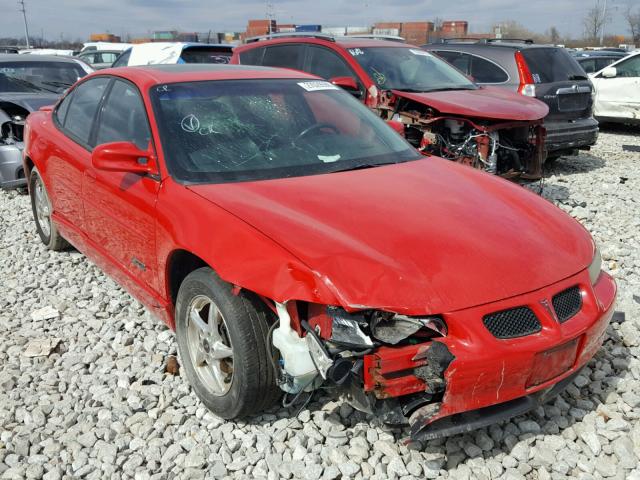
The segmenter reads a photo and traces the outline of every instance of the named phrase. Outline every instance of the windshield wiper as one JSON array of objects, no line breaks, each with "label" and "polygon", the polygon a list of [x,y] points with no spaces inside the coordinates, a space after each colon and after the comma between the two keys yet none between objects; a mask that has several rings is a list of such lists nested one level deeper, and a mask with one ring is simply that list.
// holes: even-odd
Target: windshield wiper
[{"label": "windshield wiper", "polygon": [[45,88],[28,81],[20,78],[14,77],[9,77],[9,80],[25,87],[30,88],[35,91],[46,91],[55,93],[57,93],[52,90],[48,89]]},{"label": "windshield wiper", "polygon": [[372,163],[368,163],[364,163],[358,164],[354,166],[333,170],[329,173],[334,173],[341,172],[358,170],[378,167],[380,166],[396,164],[400,162],[388,162]]},{"label": "windshield wiper", "polygon": [[72,86],[72,84],[71,83],[55,81],[42,81],[41,84],[54,86],[57,87],[68,88]]}]

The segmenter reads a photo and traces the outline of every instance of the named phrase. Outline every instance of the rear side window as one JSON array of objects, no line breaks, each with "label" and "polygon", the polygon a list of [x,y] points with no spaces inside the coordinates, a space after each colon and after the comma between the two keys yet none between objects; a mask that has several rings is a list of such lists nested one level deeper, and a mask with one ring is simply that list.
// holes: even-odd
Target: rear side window
[{"label": "rear side window", "polygon": [[254,48],[243,52],[239,54],[240,63],[246,65],[262,65],[262,58],[264,54],[265,48]]},{"label": "rear side window", "polygon": [[123,81],[116,80],[107,98],[104,103],[97,132],[96,144],[124,141],[133,143],[142,150],[146,150],[151,137],[144,105],[139,93],[135,87]]},{"label": "rear side window", "polygon": [[73,90],[71,101],[67,111],[64,123],[64,129],[79,142],[86,145],[89,143],[89,138],[95,116],[100,102],[107,86],[110,81],[110,78],[97,78],[86,81]]},{"label": "rear side window", "polygon": [[520,50],[526,62],[533,77],[534,83],[549,83],[580,79],[584,77],[584,72],[580,66],[574,58],[562,48],[529,48]]},{"label": "rear side window", "polygon": [[337,54],[327,48],[310,46],[309,49],[309,67],[306,71],[326,79],[330,79],[336,77],[351,77],[355,78],[355,75],[343,59]]},{"label": "rear side window", "polygon": [[265,66],[277,67],[301,70],[302,68],[302,55],[304,46],[292,45],[284,45],[278,46],[267,47],[263,58],[262,65]]},{"label": "rear side window", "polygon": [[60,126],[64,126],[64,124],[69,105],[71,101],[72,95],[70,94],[65,97],[57,108],[55,113],[55,117],[57,121]]},{"label": "rear side window", "polygon": [[433,53],[435,53],[442,58],[452,65],[465,74],[470,74],[470,55],[464,54],[459,52],[445,51],[437,51]]},{"label": "rear side window", "polygon": [[111,52],[100,52],[98,60],[97,58],[97,63],[107,63],[111,64],[112,63],[116,60],[117,56],[115,53]]},{"label": "rear side window", "polygon": [[509,80],[508,74],[499,66],[485,59],[473,55],[471,67],[471,74],[474,78],[474,80],[480,83],[503,83]]},{"label": "rear side window", "polygon": [[617,60],[613,58],[600,58],[596,60],[596,67],[595,71],[599,71],[613,63],[613,62]]},{"label": "rear side window", "polygon": [[596,71],[597,71],[597,67],[596,60],[595,58],[588,58],[590,59],[581,60],[579,63],[586,73],[592,73]]}]

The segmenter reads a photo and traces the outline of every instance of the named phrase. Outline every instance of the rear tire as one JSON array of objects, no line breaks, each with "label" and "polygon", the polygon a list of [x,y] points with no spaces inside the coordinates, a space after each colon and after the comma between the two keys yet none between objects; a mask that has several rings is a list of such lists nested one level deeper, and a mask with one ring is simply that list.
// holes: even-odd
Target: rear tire
[{"label": "rear tire", "polygon": [[29,179],[29,191],[34,219],[39,237],[45,246],[52,251],[60,251],[69,247],[68,243],[60,234],[56,226],[51,217],[52,210],[52,205],[43,180],[37,168],[34,168]]},{"label": "rear tire", "polygon": [[196,394],[209,410],[221,418],[230,419],[250,415],[266,409],[276,401],[281,393],[276,384],[276,374],[271,363],[267,337],[269,325],[266,307],[242,294],[233,295],[230,285],[223,281],[207,266],[191,272],[181,284],[176,301],[176,331],[179,354],[188,380]]}]

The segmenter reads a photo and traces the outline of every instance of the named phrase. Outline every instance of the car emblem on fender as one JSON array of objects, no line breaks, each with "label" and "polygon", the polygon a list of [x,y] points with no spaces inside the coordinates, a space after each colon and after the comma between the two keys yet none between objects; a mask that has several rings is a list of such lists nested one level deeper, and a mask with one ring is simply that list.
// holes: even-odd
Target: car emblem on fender
[{"label": "car emblem on fender", "polygon": [[200,123],[198,118],[193,114],[189,114],[182,119],[181,124],[181,128],[185,131],[189,133],[194,133],[198,131],[200,127]]}]

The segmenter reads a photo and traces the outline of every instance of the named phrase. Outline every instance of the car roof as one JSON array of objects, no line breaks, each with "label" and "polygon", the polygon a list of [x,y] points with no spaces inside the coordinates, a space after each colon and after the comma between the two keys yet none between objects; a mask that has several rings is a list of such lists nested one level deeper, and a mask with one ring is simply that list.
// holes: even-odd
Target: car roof
[{"label": "car roof", "polygon": [[140,49],[139,48],[149,49],[160,50],[164,48],[175,46],[190,47],[222,47],[226,48],[233,49],[233,45],[229,44],[220,44],[222,43],[214,44],[207,43],[187,42],[147,42],[131,45],[133,46],[128,48]]},{"label": "car roof", "polygon": [[78,54],[78,56],[83,55],[89,54],[104,53],[115,53],[120,54],[124,52],[124,50],[84,50]]},{"label": "car roof", "polygon": [[292,36],[285,36],[255,41],[235,48],[240,51],[253,48],[259,46],[263,46],[289,43],[298,44],[302,43],[311,44],[321,44],[338,45],[343,48],[357,48],[380,47],[411,47],[416,48],[416,46],[396,41],[343,36],[329,37],[331,36]]},{"label": "car roof", "polygon": [[149,86],[158,84],[184,82],[216,80],[270,79],[318,79],[318,77],[302,72],[294,70],[244,65],[210,64],[159,64],[155,65],[133,66],[103,69],[88,76],[87,78],[106,75],[118,76],[129,80],[141,86]]},{"label": "car roof", "polygon": [[524,49],[547,48],[563,48],[550,44],[539,44],[515,41],[481,41],[477,41],[441,42],[434,42],[423,45],[423,47],[431,48],[450,49],[454,50],[468,48],[484,48],[488,47],[495,48],[516,49],[520,50]]},{"label": "car roof", "polygon": [[56,62],[73,63],[77,64],[78,60],[72,57],[65,56],[49,55],[40,55],[18,54],[0,54],[0,62],[12,62],[16,61],[23,62],[38,62],[47,61]]}]

